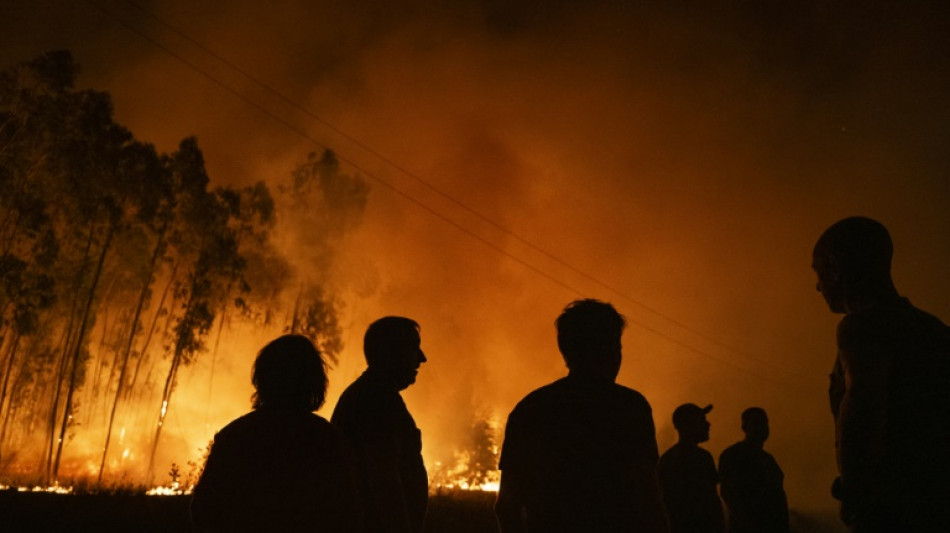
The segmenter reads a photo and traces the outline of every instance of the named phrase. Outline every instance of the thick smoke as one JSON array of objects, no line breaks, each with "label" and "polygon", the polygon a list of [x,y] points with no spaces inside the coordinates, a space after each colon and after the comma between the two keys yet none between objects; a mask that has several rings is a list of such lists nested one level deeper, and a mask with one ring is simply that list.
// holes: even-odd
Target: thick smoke
[{"label": "thick smoke", "polygon": [[[101,1],[102,7],[268,112],[261,111],[89,5],[61,1],[18,7],[2,26],[4,65],[54,48],[70,48],[85,67],[83,82],[114,94],[117,118],[138,136],[166,150],[186,134],[199,136],[213,181],[237,186],[286,175],[318,142],[337,151],[346,172],[363,176],[372,187],[364,221],[335,259],[334,280],[348,296],[343,313],[346,348],[331,378],[327,417],[340,390],[363,369],[360,336],[372,318],[399,313],[419,320],[429,361],[405,396],[423,431],[429,465],[450,456],[476,414],[490,408],[500,421],[524,393],[565,373],[554,340],[553,321],[566,302],[584,295],[611,301],[629,318],[620,382],[643,392],[653,405],[662,449],[674,442],[669,416],[680,402],[713,403],[711,451],[715,454],[740,437],[739,415],[746,406],[762,405],[773,420],[769,447],[783,467],[792,507],[826,509],[833,505],[826,489],[834,474],[832,429],[825,391],[832,360],[835,322],[814,289],[810,247],[827,224],[856,213],[878,218],[891,229],[896,245],[895,278],[899,288],[919,306],[950,320],[950,181],[946,177],[950,123],[946,6],[801,2],[782,7],[754,3],[658,2],[654,5],[619,2],[323,3],[166,3],[147,9],[333,126],[336,130],[279,99],[128,3]],[[212,414],[179,411],[177,424],[202,428],[187,446],[197,447],[225,422],[247,409],[250,361],[263,339],[230,339],[245,351],[217,364],[234,374],[213,394]]]}]

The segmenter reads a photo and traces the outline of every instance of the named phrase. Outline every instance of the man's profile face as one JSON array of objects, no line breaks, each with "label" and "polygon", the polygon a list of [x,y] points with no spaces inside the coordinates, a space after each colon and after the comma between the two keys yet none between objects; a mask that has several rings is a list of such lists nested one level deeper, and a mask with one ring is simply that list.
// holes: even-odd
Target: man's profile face
[{"label": "man's profile face", "polygon": [[710,438],[710,431],[711,425],[708,421],[704,413],[696,413],[689,418],[681,427],[677,429],[680,434],[681,439],[696,443],[700,443],[707,442]]},{"label": "man's profile face", "polygon": [[746,434],[749,440],[754,442],[763,443],[769,438],[770,431],[767,417],[761,416],[763,417],[755,417],[751,419],[743,426],[743,430]]},{"label": "man's profile face", "polygon": [[708,421],[704,413],[697,422],[697,430],[696,428],[699,443],[706,442],[710,439],[710,431],[711,425]]},{"label": "man's profile face", "polygon": [[607,376],[611,381],[615,381],[620,369],[622,360],[622,346],[620,337],[618,336],[610,352],[606,370]]},{"label": "man's profile face", "polygon": [[816,250],[813,256],[812,267],[817,276],[817,283],[816,288],[822,295],[830,309],[834,313],[845,313],[846,311],[840,277],[836,261],[828,254]]},{"label": "man's profile face", "polygon": [[421,364],[427,361],[424,353],[421,349],[421,338],[417,335],[412,340],[394,354],[395,361],[394,367],[395,377],[400,390],[404,389],[415,382]]}]

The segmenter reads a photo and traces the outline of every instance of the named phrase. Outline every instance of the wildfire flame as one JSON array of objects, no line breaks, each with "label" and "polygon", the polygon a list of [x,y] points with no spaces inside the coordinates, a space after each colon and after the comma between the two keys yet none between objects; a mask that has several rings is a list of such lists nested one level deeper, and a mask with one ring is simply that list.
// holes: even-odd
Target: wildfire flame
[{"label": "wildfire flame", "polygon": [[[75,494],[73,486],[64,487],[59,485],[26,487],[25,486],[15,487],[0,484],[0,491],[13,490],[20,492],[31,492],[36,493],[41,492],[65,495]],[[158,486],[148,490],[144,493],[149,496],[175,496],[188,495],[192,493],[193,487],[184,488],[180,487],[178,482],[174,482],[166,486]]]},{"label": "wildfire flame", "polygon": [[498,492],[500,483],[500,472],[496,467],[500,451],[498,444],[498,423],[490,413],[477,414],[469,429],[467,437],[463,442],[462,447],[454,452],[452,464],[446,465],[437,461],[435,472],[430,486],[435,490],[445,489],[454,490]]},{"label": "wildfire flame", "polygon": [[436,490],[440,489],[474,491],[495,492],[499,490],[501,472],[496,469],[480,469],[472,465],[471,456],[468,452],[456,452],[455,457],[455,464],[448,468],[440,462],[436,462],[436,473],[431,486]]},{"label": "wildfire flame", "polygon": [[161,486],[155,487],[147,491],[145,495],[154,496],[177,496],[190,494],[194,487],[189,487],[185,489],[181,489],[179,482],[174,481],[166,486]]},{"label": "wildfire flame", "polygon": [[[63,487],[57,484],[45,487],[40,486],[28,487],[17,487],[14,489],[18,492],[43,492],[59,494],[73,494],[73,487]],[[5,485],[0,485],[0,491],[13,489],[13,487]]]}]

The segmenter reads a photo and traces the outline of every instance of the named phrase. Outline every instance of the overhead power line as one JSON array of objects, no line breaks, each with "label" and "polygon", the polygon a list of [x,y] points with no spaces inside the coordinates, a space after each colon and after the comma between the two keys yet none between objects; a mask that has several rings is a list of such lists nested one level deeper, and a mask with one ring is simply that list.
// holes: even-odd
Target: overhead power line
[{"label": "overhead power line", "polygon": [[[629,295],[620,289],[571,264],[446,192],[329,122],[171,24],[133,1],[125,0],[125,2],[164,28],[216,60],[295,110],[303,114],[448,202],[493,227],[520,244],[584,279],[614,294],[629,303],[711,344],[774,370],[796,377],[800,375],[770,363],[720,341],[665,314]],[[411,203],[493,250],[553,283],[579,296],[584,295],[581,290],[510,252],[462,224],[452,219],[353,160],[334,150],[340,160]],[[85,1],[129,30],[252,107],[303,138],[324,149],[332,149],[327,145],[247,96],[220,78],[212,74],[93,0]],[[797,385],[758,374],[750,369],[704,351],[646,324],[628,317],[628,321],[651,333],[692,352],[743,373],[801,390]]]}]

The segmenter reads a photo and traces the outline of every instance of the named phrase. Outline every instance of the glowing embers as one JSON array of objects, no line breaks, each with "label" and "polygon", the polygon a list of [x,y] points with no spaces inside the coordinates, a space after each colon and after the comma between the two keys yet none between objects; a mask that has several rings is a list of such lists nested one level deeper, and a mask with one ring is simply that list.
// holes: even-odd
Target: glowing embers
[{"label": "glowing embers", "polygon": [[[472,462],[472,455],[468,452],[456,452],[455,457],[455,463],[450,468],[439,462],[435,463],[436,471],[431,484],[432,489],[436,491],[443,489],[454,490],[495,492],[499,491],[500,471],[492,468],[483,467],[477,462]],[[495,455],[497,456],[497,449],[493,449]]]},{"label": "glowing embers", "polygon": [[[492,473],[497,475],[497,480],[491,481],[486,481],[480,484],[474,485],[470,485],[464,480],[460,480],[457,488],[464,490],[470,490],[490,492],[496,492],[499,490],[500,482],[500,471],[493,471]],[[454,488],[450,486],[446,488]]]},{"label": "glowing embers", "polygon": [[[16,487],[16,492],[42,492],[60,494],[73,494],[73,487],[61,487],[58,483],[54,483],[53,485],[45,487],[40,486],[28,487]],[[12,490],[13,487],[2,485],[0,485],[0,490]]]},{"label": "glowing embers", "polygon": [[186,489],[182,489],[177,481],[173,481],[168,485],[155,487],[146,491],[146,495],[153,496],[178,496],[191,494],[192,490],[192,486]]},{"label": "glowing embers", "polygon": [[[70,486],[65,487],[55,484],[48,486],[37,486],[31,487],[21,486],[17,487],[0,484],[0,491],[5,491],[9,490],[24,493],[46,493],[63,495],[84,494],[94,494],[98,491],[88,492],[81,490],[78,492],[74,491],[74,487]],[[177,496],[188,495],[192,493],[193,487],[189,487],[184,489],[179,486],[178,482],[174,482],[166,486],[159,486],[148,490],[144,493],[149,496]]]},{"label": "glowing embers", "polygon": [[500,472],[497,468],[499,453],[498,425],[491,413],[476,414],[476,415],[463,442],[462,449],[454,451],[452,465],[446,465],[440,462],[435,463],[435,472],[431,480],[430,489],[437,491],[442,489],[472,491],[488,491],[495,492],[499,491]]}]

